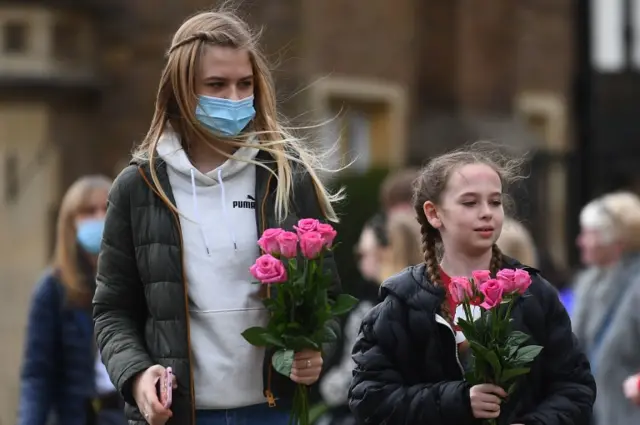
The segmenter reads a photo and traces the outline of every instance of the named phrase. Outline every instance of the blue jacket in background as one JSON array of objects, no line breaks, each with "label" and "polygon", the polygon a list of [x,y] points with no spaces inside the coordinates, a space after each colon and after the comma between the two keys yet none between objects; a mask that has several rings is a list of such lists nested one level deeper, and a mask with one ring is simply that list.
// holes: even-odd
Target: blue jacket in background
[{"label": "blue jacket in background", "polygon": [[31,300],[25,338],[25,349],[21,374],[21,389],[18,416],[18,425],[47,425],[51,413],[56,417],[55,422],[61,425],[86,425],[90,400],[95,394],[94,343],[92,317],[89,310],[65,306],[63,286],[52,271],[48,271],[37,285]]}]

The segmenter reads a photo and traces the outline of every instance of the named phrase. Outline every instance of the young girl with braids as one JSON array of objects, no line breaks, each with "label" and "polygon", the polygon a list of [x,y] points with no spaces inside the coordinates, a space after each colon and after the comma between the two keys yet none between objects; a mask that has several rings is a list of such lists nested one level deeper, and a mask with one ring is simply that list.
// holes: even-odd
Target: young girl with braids
[{"label": "young girl with braids", "polygon": [[[446,154],[429,162],[415,182],[414,203],[421,229],[425,261],[388,279],[381,288],[381,301],[364,319],[352,354],[356,365],[349,395],[350,408],[362,424],[400,424],[461,425],[477,423],[478,419],[498,418],[499,425],[581,425],[590,423],[596,390],[589,364],[572,333],[570,321],[553,288],[537,271],[503,255],[495,243],[500,234],[504,216],[503,199],[506,185],[514,180],[518,163],[496,154],[486,153],[481,145],[475,144],[469,149]],[[545,347],[515,392],[508,397],[505,390],[489,383],[471,386],[465,381],[459,350],[464,336],[453,329],[455,308],[446,295],[449,276],[471,276],[473,271],[489,269],[493,274],[503,268],[522,268],[531,274],[532,282],[527,294],[512,310],[514,327],[530,335],[533,343]]]}]

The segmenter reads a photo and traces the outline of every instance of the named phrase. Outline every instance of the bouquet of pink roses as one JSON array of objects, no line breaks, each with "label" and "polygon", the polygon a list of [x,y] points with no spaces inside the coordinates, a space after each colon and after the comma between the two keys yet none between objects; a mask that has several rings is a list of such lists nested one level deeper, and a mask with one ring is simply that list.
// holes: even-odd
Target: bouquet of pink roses
[{"label": "bouquet of pink roses", "polygon": [[[527,271],[520,269],[501,269],[493,279],[489,271],[483,270],[473,272],[473,278],[459,277],[452,278],[449,288],[450,295],[455,303],[463,309],[466,318],[458,318],[457,323],[468,341],[473,355],[472,367],[465,377],[470,384],[492,383],[503,388],[511,395],[515,389],[516,378],[529,372],[529,366],[541,351],[543,347],[536,345],[524,345],[531,338],[524,333],[512,329],[511,311],[518,299],[523,297],[531,282],[531,277]],[[496,423],[496,420],[489,420],[488,423]]]},{"label": "bouquet of pink roses", "polygon": [[[262,235],[258,242],[264,253],[250,269],[251,274],[262,284],[269,285],[275,294],[264,299],[264,304],[271,314],[267,328],[255,327],[245,330],[242,335],[252,345],[277,349],[271,361],[275,370],[286,376],[290,375],[295,352],[307,349],[321,351],[322,344],[336,341],[337,336],[331,325],[332,320],[350,311],[357,302],[355,298],[345,294],[338,295],[335,299],[331,299],[328,292],[333,279],[323,268],[325,254],[335,248],[333,243],[337,233],[331,225],[322,223],[314,219],[301,219],[295,227],[296,233],[286,231],[280,228],[267,229]],[[298,383],[294,397],[291,418],[291,423],[305,425],[309,425],[309,408],[307,386]]]}]

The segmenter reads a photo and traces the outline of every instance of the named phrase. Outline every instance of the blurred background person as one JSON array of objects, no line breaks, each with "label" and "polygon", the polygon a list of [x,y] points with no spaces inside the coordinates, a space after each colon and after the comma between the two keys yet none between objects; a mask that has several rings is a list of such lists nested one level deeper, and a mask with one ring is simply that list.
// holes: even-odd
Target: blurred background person
[{"label": "blurred background person", "polygon": [[386,225],[386,232],[388,236],[388,245],[382,248],[382,259],[380,266],[378,281],[381,283],[390,277],[398,273],[408,266],[419,264],[423,261],[421,234],[420,233],[420,226],[416,219],[414,211],[409,211],[402,209],[391,213],[388,217]]},{"label": "blurred background person", "polygon": [[413,182],[418,175],[418,169],[414,168],[404,168],[391,173],[385,178],[380,187],[379,198],[382,209],[386,215],[399,210],[412,211]]},{"label": "blurred background person", "polygon": [[575,308],[573,320],[574,331],[589,358],[598,389],[598,394],[594,408],[595,424],[600,425],[636,425],[640,423],[640,409],[625,397],[623,384],[626,379],[640,370],[640,341],[637,330],[640,326],[640,311],[638,307],[640,300],[640,199],[632,193],[618,192],[595,199],[584,207],[580,215],[581,232],[577,241],[586,270],[577,276],[575,287]]},{"label": "blurred background person", "polygon": [[[374,260],[362,262],[361,272],[371,277],[372,286],[376,294],[380,285],[388,278],[398,273],[408,266],[418,264],[423,261],[420,228],[413,211],[399,209],[391,213],[385,222],[383,214],[376,215],[365,225],[358,250],[362,251],[363,247],[374,253],[376,267],[373,267]],[[329,410],[318,420],[317,425],[356,425],[355,419],[348,408],[347,399],[354,363],[351,357],[351,352],[363,318],[377,301],[377,296],[372,299],[362,299],[357,307],[347,317],[343,333],[343,343],[342,356],[338,364],[331,368],[322,379],[320,385],[320,393]]]},{"label": "blurred background person", "polygon": [[18,421],[18,425],[45,425],[50,420],[59,425],[123,425],[127,423],[123,411],[124,404],[111,383],[96,350],[91,309],[91,302],[95,288],[96,262],[100,247],[107,203],[107,196],[112,182],[108,178],[98,175],[82,177],[72,184],[64,196],[59,211],[53,264],[44,274],[34,291],[29,312],[21,377],[21,388]]},{"label": "blurred background person", "polygon": [[363,227],[357,244],[355,250],[355,257],[360,274],[365,280],[376,284],[380,283],[380,278],[382,262],[385,250],[389,244],[389,238],[387,232],[387,224],[386,215],[382,213],[377,213],[366,222]]},{"label": "blurred background person", "polygon": [[504,254],[517,260],[524,264],[534,268],[538,268],[538,260],[534,241],[530,233],[525,226],[516,220],[510,217],[505,217],[501,234],[496,243]]}]

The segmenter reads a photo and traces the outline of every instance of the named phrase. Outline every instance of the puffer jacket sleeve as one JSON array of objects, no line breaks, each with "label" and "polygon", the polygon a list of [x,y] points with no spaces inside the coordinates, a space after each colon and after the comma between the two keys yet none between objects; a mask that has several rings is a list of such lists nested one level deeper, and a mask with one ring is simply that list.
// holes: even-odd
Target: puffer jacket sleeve
[{"label": "puffer jacket sleeve", "polygon": [[406,315],[400,302],[392,297],[387,297],[383,302],[372,309],[362,323],[358,339],[353,350],[353,359],[356,364],[349,393],[349,407],[360,424],[386,424],[409,425],[417,424],[446,425],[452,424],[463,425],[474,423],[469,401],[469,386],[463,381],[456,381],[409,384],[401,371],[401,363],[407,361],[402,354],[412,350],[407,328]]},{"label": "puffer jacket sleeve", "polygon": [[132,382],[136,375],[154,364],[145,347],[143,332],[147,309],[142,284],[139,278],[133,239],[130,201],[131,189],[138,175],[136,167],[128,167],[118,176],[110,191],[104,232],[101,251],[98,262],[97,277],[97,286],[93,302],[93,316],[98,347],[111,379],[127,403],[136,405],[132,393]]},{"label": "puffer jacket sleeve", "polygon": [[571,323],[568,315],[552,286],[543,279],[535,279],[531,287],[532,295],[538,299],[541,305],[545,320],[547,340],[542,353],[544,365],[543,371],[544,377],[546,398],[534,411],[513,422],[528,425],[575,425],[590,424],[593,406],[596,396],[596,386],[594,378],[591,373],[589,363],[586,357],[580,349],[577,339],[572,332]]}]

